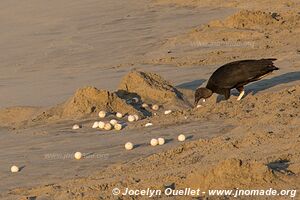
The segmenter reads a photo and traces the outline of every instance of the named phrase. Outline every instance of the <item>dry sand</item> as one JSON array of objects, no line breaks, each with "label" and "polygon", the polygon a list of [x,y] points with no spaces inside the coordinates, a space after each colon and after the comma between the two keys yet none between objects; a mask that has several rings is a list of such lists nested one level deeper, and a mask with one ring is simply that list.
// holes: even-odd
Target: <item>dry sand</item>
[{"label": "dry sand", "polygon": [[[300,108],[299,35],[300,29],[299,2],[284,0],[274,2],[267,0],[256,3],[245,1],[228,1],[224,3],[215,0],[199,1],[180,0],[132,1],[127,2],[113,1],[97,2],[65,1],[65,7],[61,7],[60,1],[45,2],[30,0],[31,5],[23,2],[1,1],[2,38],[0,39],[3,63],[0,69],[0,133],[0,199],[118,199],[111,194],[114,187],[136,189],[173,187],[177,189],[187,187],[198,188],[202,190],[243,188],[248,189],[299,189],[300,183],[300,119],[299,114]],[[236,102],[236,93],[227,101],[221,101],[216,94],[197,109],[192,108],[193,90],[205,82],[218,66],[233,59],[277,57],[276,65],[281,70],[264,79],[246,86],[247,94],[240,102]],[[121,132],[96,130],[91,128],[100,110],[140,115],[141,121],[128,124]],[[150,147],[149,140],[163,136],[167,141],[164,146]],[[143,102],[161,105],[160,111],[141,108]],[[130,140],[137,146],[131,151],[124,151],[124,144]],[[13,164],[20,166],[22,171],[14,175],[8,171]],[[85,158],[78,161],[72,158],[76,151],[84,152]],[[187,136],[186,142],[181,143],[175,138],[182,133]],[[190,199],[190,197],[163,197],[156,198],[169,199]],[[71,129],[75,122],[83,126],[78,130]],[[128,103],[133,97],[138,97],[139,103]],[[145,199],[142,197],[120,197],[119,199]],[[232,197],[208,197],[208,199],[227,199]],[[166,116],[162,111],[172,109],[172,113]],[[154,126],[144,128],[146,122],[152,122]],[[114,118],[112,114],[104,120]]]}]

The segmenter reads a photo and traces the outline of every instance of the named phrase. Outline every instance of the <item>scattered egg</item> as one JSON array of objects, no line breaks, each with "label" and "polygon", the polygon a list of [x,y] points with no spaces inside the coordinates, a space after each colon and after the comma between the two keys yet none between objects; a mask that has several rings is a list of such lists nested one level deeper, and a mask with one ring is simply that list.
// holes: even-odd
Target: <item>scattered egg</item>
[{"label": "scattered egg", "polygon": [[106,129],[107,131],[112,129],[112,125],[109,123],[105,123],[104,127],[105,131]]},{"label": "scattered egg", "polygon": [[100,111],[98,115],[99,115],[100,118],[105,118],[107,113],[104,111]]},{"label": "scattered egg", "polygon": [[160,108],[159,107],[157,104],[153,104],[155,105],[152,105],[152,109],[156,111]]},{"label": "scattered egg", "polygon": [[186,138],[185,135],[181,134],[178,136],[178,141],[182,141],[181,142],[185,141]]},{"label": "scattered egg", "polygon": [[197,105],[196,108],[198,108],[202,107],[202,105]]},{"label": "scattered egg", "polygon": [[152,126],[154,124],[150,123],[148,123],[144,125],[146,126],[144,127]]},{"label": "scattered egg", "polygon": [[111,119],[110,122],[110,124],[114,126],[114,125],[118,123],[118,121],[114,119]]},{"label": "scattered egg", "polygon": [[11,172],[14,173],[19,172],[19,167],[18,167],[14,165],[11,167]]},{"label": "scattered egg", "polygon": [[117,114],[116,112],[116,117],[118,118],[122,118],[123,116],[123,114],[118,112]]},{"label": "scattered egg", "polygon": [[114,125],[114,128],[117,130],[121,130],[123,128],[122,124],[117,123],[117,124]]},{"label": "scattered egg", "polygon": [[80,125],[76,124],[74,125],[73,125],[72,129],[75,130],[80,129],[82,127]]},{"label": "scattered egg", "polygon": [[129,115],[128,117],[128,121],[131,122],[135,121],[135,117],[133,115]]},{"label": "scattered egg", "polygon": [[145,108],[149,107],[148,104],[144,103],[143,102],[142,107]]},{"label": "scattered egg", "polygon": [[77,152],[74,154],[74,158],[78,160],[80,160],[82,157],[82,153],[81,152]]},{"label": "scattered egg", "polygon": [[139,116],[136,114],[134,115],[133,115],[135,119],[135,121],[138,121],[139,120]]},{"label": "scattered egg", "polygon": [[150,144],[152,145],[150,146],[154,146],[158,145],[158,140],[156,139],[151,139]]},{"label": "scattered egg", "polygon": [[206,99],[201,100],[204,102],[206,102]]},{"label": "scattered egg", "polygon": [[101,121],[98,122],[99,126],[100,129],[104,129],[105,125],[105,123]]},{"label": "scattered egg", "polygon": [[165,144],[165,139],[163,138],[158,138],[158,144],[161,145]]},{"label": "scattered egg", "polygon": [[163,113],[165,114],[166,114],[166,115],[171,113],[173,111],[171,110],[167,110]]},{"label": "scattered egg", "polygon": [[131,142],[127,142],[125,145],[125,149],[128,150],[132,150],[134,146]]},{"label": "scattered egg", "polygon": [[94,129],[99,127],[99,122],[96,121],[96,123],[95,121],[92,127]]}]

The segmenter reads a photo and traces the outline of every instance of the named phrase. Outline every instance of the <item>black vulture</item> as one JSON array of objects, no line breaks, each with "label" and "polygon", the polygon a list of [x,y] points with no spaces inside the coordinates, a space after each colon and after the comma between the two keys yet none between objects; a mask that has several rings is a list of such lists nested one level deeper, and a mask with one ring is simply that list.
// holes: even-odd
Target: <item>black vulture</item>
[{"label": "black vulture", "polygon": [[278,67],[274,66],[273,62],[277,58],[267,58],[269,59],[251,60],[245,60],[235,61],[224,65],[220,67],[211,75],[205,88],[197,88],[195,94],[195,107],[201,98],[203,98],[203,101],[212,96],[213,93],[224,95],[226,100],[230,98],[230,90],[235,88],[241,93],[237,99],[239,101],[243,97],[244,93],[244,86],[247,84],[261,79],[275,70],[279,69]]}]

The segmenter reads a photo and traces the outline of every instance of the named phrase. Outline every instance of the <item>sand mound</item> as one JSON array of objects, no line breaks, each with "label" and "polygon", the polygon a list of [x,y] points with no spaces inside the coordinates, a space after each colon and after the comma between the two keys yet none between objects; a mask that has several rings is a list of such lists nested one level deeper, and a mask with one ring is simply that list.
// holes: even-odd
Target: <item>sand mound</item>
[{"label": "sand mound", "polygon": [[42,123],[50,121],[73,119],[77,119],[85,117],[91,117],[101,110],[104,110],[108,112],[120,112],[124,114],[136,114],[142,117],[148,114],[138,106],[127,101],[136,96],[146,103],[157,103],[161,105],[168,105],[168,108],[183,106],[188,107],[188,102],[184,99],[184,95],[180,92],[167,81],[157,74],[135,71],[133,71],[124,77],[120,84],[119,89],[116,93],[105,90],[100,90],[94,87],[86,87],[77,90],[74,95],[65,102],[56,106],[49,108],[8,108],[0,111],[0,122],[5,126],[12,126],[16,127],[22,124],[25,125],[29,125],[37,123]]},{"label": "sand mound", "polygon": [[68,117],[77,116],[81,117],[94,112],[99,112],[100,110],[104,110],[110,112],[117,112],[135,114],[139,114],[139,111],[135,109],[130,105],[120,98],[114,93],[104,90],[99,90],[93,87],[85,87],[87,88],[78,89],[74,95],[74,96],[69,99],[63,106],[62,117]]},{"label": "sand mound", "polygon": [[299,20],[299,16],[297,14],[293,13],[285,13],[284,16],[279,15],[281,14],[276,13],[266,12],[262,11],[242,10],[230,16],[223,21],[219,20],[213,21],[207,25],[210,27],[217,27],[241,29],[262,30],[268,29],[289,28],[287,27],[293,28],[297,24]]},{"label": "sand mound", "polygon": [[[141,59],[142,63],[153,64],[166,64],[180,66],[187,66],[220,65],[233,60],[254,59],[261,57],[267,57],[271,55],[279,58],[288,57],[288,59],[297,59],[296,53],[292,53],[287,56],[285,48],[289,48],[291,52],[298,48],[298,37],[300,29],[300,15],[294,11],[281,11],[277,13],[273,12],[250,10],[242,10],[224,19],[211,21],[208,24],[202,25],[185,33],[166,39],[160,48],[148,53]],[[170,50],[173,53],[165,53]]]},{"label": "sand mound", "polygon": [[72,119],[81,118],[89,115],[93,113],[97,113],[102,110],[109,112],[120,112],[126,114],[126,113],[143,115],[131,105],[126,103],[123,99],[119,98],[115,93],[112,93],[106,90],[99,90],[94,87],[86,87],[84,88],[78,89],[72,97],[64,103],[50,109],[38,116],[35,120],[39,121],[45,119]]},{"label": "sand mound", "polygon": [[244,162],[238,159],[228,159],[218,163],[217,165],[206,171],[206,170],[190,174],[187,180],[192,187],[199,188],[207,189],[212,188],[239,188],[253,186],[260,186],[275,181],[275,177],[270,169],[266,165],[254,161],[252,162]]},{"label": "sand mound", "polygon": [[101,110],[104,110],[108,112],[120,112],[126,114],[138,114],[139,116],[143,116],[143,113],[140,112],[131,105],[126,103],[126,101],[120,98],[114,93],[104,90],[99,90],[94,87],[87,87],[78,89],[72,97],[64,103],[58,105],[47,109],[43,108],[25,107],[21,107],[7,108],[0,111],[0,119],[1,125],[6,126],[12,126],[17,127],[21,125],[28,125],[36,123],[43,123],[48,121],[61,120],[72,119],[76,119],[90,116],[97,113]]},{"label": "sand mound", "polygon": [[277,25],[280,21],[274,16],[270,13],[268,13],[261,11],[255,11],[243,10],[229,17],[222,22],[220,21],[216,21],[211,23],[210,25],[213,26],[219,26],[217,25],[224,26],[229,28],[248,29],[259,29],[268,26],[273,25]]},{"label": "sand mound", "polygon": [[160,76],[154,73],[144,72],[133,70],[123,78],[120,84],[118,93],[122,95],[122,94],[127,93],[132,93],[138,95],[143,101],[147,102],[163,104],[170,104],[180,106],[187,104],[183,100],[183,96],[181,92],[180,92],[167,81]]}]

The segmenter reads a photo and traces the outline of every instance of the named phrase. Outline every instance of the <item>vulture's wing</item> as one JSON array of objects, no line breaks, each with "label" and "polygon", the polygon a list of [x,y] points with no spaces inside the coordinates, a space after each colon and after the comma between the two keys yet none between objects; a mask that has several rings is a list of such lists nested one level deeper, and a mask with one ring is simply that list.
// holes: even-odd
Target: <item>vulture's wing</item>
[{"label": "vulture's wing", "polygon": [[222,66],[215,71],[210,78],[208,82],[208,84],[220,87],[221,88],[233,88],[238,85],[245,84],[249,83],[249,82],[257,80],[264,75],[268,73],[278,69],[278,68],[274,66],[272,61],[277,60],[272,58],[272,59],[250,60],[248,60],[238,61],[226,64]]}]

